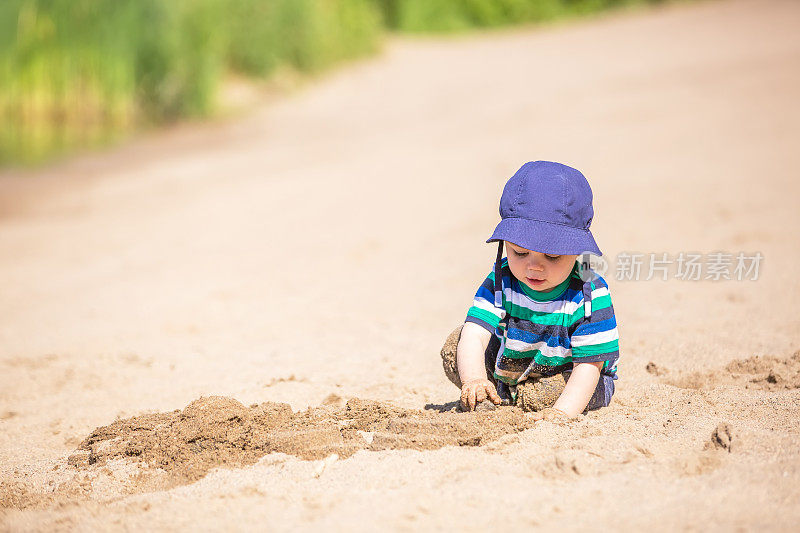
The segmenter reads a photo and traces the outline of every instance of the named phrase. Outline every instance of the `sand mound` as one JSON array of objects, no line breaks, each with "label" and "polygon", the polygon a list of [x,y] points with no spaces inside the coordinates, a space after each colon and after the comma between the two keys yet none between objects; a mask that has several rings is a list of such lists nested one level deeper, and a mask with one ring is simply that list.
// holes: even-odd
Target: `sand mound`
[{"label": "sand mound", "polygon": [[755,356],[733,361],[721,369],[709,372],[673,373],[666,369],[651,362],[645,367],[649,373],[662,378],[665,383],[687,389],[709,389],[728,386],[775,391],[800,388],[800,351],[788,357],[764,356]]},{"label": "sand mound", "polygon": [[345,459],[360,450],[412,449],[429,450],[449,446],[478,446],[506,434],[519,432],[532,427],[534,422],[519,409],[512,407],[481,413],[459,413],[454,410],[441,412],[403,409],[384,403],[351,398],[343,407],[327,405],[294,413],[287,404],[268,402],[247,407],[231,398],[214,396],[197,399],[181,411],[137,416],[98,428],[89,435],[69,459],[69,464],[79,469],[120,459],[139,462],[167,473],[170,485],[188,483],[203,477],[212,468],[223,466],[234,467],[247,465],[272,452],[279,452],[307,459],[322,459],[334,453]]},{"label": "sand mound", "polygon": [[731,362],[724,368],[733,375],[749,379],[750,388],[760,388],[772,391],[776,390],[800,388],[800,351],[796,351],[790,358],[780,358],[772,356],[757,356]]}]

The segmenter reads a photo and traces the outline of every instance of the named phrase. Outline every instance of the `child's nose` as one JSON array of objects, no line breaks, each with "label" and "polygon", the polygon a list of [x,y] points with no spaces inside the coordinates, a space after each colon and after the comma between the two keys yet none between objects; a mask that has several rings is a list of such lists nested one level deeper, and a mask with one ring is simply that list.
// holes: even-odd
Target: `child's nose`
[{"label": "child's nose", "polygon": [[542,271],[544,270],[543,266],[543,262],[540,257],[533,256],[529,258],[528,269],[536,271]]}]

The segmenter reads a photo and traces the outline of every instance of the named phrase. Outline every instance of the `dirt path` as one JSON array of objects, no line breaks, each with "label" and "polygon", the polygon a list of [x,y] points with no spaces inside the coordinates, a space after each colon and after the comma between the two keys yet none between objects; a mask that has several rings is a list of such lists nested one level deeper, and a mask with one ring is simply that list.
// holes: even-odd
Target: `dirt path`
[{"label": "dirt path", "polygon": [[[796,528],[800,520],[800,311],[798,177],[800,166],[800,3],[740,0],[643,10],[534,31],[522,30],[450,39],[392,41],[383,56],[350,67],[234,122],[157,136],[105,155],[88,157],[28,176],[0,175],[0,527],[13,529],[174,527],[369,530],[384,526],[406,529],[519,527]],[[457,432],[434,416],[458,395],[442,374],[437,352],[448,332],[462,320],[475,289],[488,271],[495,253],[483,241],[494,226],[501,184],[525,161],[536,159],[559,160],[585,171],[595,191],[594,235],[612,263],[619,253],[762,252],[759,281],[618,281],[608,274],[621,334],[620,378],[613,406],[568,424],[512,425],[506,435],[483,442]],[[146,442],[175,442],[177,453],[189,453],[198,441],[170,413],[210,394],[239,400],[213,444],[227,447],[267,402],[287,402],[295,411],[326,403],[339,411],[315,425],[296,413],[310,436],[346,420],[345,399],[387,401],[406,411],[407,426],[379,427],[417,444],[380,447],[360,443],[335,462],[306,461],[290,451],[237,459],[191,483],[142,484],[143,466],[132,463],[127,434],[105,434],[111,444],[91,452],[109,459],[90,464],[74,453],[95,428],[147,413],[178,428]],[[493,415],[476,414],[471,426],[486,429]],[[424,433],[436,446],[418,445]]]}]

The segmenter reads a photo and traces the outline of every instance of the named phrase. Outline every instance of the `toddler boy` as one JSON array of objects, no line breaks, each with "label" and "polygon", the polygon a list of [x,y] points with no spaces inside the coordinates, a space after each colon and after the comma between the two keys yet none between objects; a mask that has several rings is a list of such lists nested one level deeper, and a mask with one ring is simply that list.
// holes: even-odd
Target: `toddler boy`
[{"label": "toddler boy", "polygon": [[[468,410],[513,403],[541,418],[572,417],[584,411],[607,406],[613,394],[619,353],[616,321],[606,281],[577,260],[579,256],[590,253],[602,255],[589,229],[593,217],[592,192],[587,180],[578,170],[559,163],[537,161],[524,164],[505,185],[500,202],[501,220],[488,242],[499,242],[493,270],[478,289],[463,325],[452,332],[441,351],[446,376],[461,389],[461,407]],[[503,258],[504,243],[508,258]]]}]

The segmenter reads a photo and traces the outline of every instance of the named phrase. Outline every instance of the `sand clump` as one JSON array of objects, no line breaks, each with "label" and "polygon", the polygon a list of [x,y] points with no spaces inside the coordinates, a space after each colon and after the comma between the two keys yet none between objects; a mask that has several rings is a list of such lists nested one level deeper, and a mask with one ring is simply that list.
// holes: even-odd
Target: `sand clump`
[{"label": "sand clump", "polygon": [[539,411],[553,406],[556,402],[565,388],[566,380],[562,374],[555,374],[557,375],[528,380],[520,384],[517,388],[517,396],[516,405],[526,411]]},{"label": "sand clump", "polygon": [[213,396],[195,400],[182,410],[132,417],[95,429],[67,460],[76,469],[85,469],[117,460],[134,461],[167,474],[167,486],[194,482],[216,467],[239,467],[251,464],[269,453],[278,452],[309,460],[323,459],[333,454],[345,459],[360,450],[378,450],[401,449],[430,450],[448,446],[480,446],[507,434],[519,432],[533,427],[534,421],[517,407],[510,407],[483,413],[461,413],[453,409],[444,412],[404,409],[385,403],[354,398],[339,406],[329,404],[294,413],[288,404],[266,402],[246,407],[232,398]]},{"label": "sand clump", "polygon": [[654,362],[650,361],[652,362],[648,362],[645,368],[647,372],[656,376],[660,376],[666,374],[666,370],[661,367]]},{"label": "sand clump", "polygon": [[712,433],[708,448],[721,449],[730,453],[732,451],[733,431],[730,425],[724,422],[720,422]]},{"label": "sand clump", "polygon": [[460,338],[461,330],[463,326],[458,326],[447,337],[440,351],[440,355],[442,362],[444,372],[448,379],[460,389],[462,385],[457,367],[457,348]]}]

